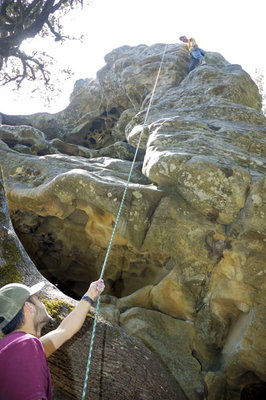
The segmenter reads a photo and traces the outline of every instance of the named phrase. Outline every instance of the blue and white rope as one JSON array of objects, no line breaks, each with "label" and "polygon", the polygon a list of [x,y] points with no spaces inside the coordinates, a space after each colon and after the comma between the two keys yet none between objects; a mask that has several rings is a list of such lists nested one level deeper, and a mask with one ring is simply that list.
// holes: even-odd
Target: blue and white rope
[{"label": "blue and white rope", "polygon": [[[104,273],[114,237],[119,220],[122,210],[125,199],[129,185],[134,166],[140,145],[142,137],[148,116],[152,103],[154,95],[157,85],[161,71],[166,51],[168,45],[166,43],[164,50],[153,89],[152,93],[146,113],[143,126],[139,138],[134,157],[132,162],[131,167],[128,178],[119,209],[112,234],[106,254],[99,280],[103,278]],[[99,294],[97,301],[93,327],[90,346],[85,378],[84,383],[83,389],[82,400],[85,400],[89,374],[91,362],[93,346],[94,344],[95,334],[98,316],[100,305],[100,296]]]}]

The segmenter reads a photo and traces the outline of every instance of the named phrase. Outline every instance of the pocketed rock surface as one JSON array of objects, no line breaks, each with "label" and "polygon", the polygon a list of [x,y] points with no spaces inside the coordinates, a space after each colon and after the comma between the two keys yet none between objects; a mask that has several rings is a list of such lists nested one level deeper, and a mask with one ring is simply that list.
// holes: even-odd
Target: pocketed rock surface
[{"label": "pocketed rock surface", "polygon": [[206,53],[207,65],[200,66],[188,74],[189,55],[183,45],[168,45],[151,108],[145,123],[147,109],[165,45],[157,44],[152,46],[122,47],[105,56],[106,65],[94,79],[81,80],[76,83],[68,108],[56,114],[37,114],[26,116],[3,116],[0,128],[0,157],[13,224],[25,248],[41,273],[71,295],[79,298],[86,290],[88,281],[98,278],[106,253],[140,133],[144,133],[105,272],[106,294],[102,298],[102,311],[109,320],[118,324],[130,334],[142,340],[180,384],[188,399],[226,399],[255,398],[252,393],[264,393],[266,377],[265,302],[265,174],[264,169],[266,120],[261,111],[261,98],[256,85],[240,65],[231,65],[219,53]]}]

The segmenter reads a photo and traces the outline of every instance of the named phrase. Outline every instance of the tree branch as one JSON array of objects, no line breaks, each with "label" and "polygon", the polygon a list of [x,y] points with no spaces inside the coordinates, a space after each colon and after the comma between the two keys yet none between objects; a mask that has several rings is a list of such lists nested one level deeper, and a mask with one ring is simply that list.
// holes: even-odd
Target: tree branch
[{"label": "tree branch", "polygon": [[33,2],[25,9],[28,14],[30,14],[35,8],[36,7],[38,6],[38,11],[40,11],[41,7],[41,5],[40,0],[33,0],[35,1],[31,1]]},{"label": "tree branch", "polygon": [[55,31],[55,30],[49,21],[48,19],[47,24],[47,25],[52,33],[55,37],[55,41],[59,41],[63,39],[63,37],[59,34],[60,33]]},{"label": "tree branch", "polygon": [[3,78],[1,80],[3,85],[13,81],[17,82],[18,87],[20,87],[23,80],[26,78],[30,80],[36,80],[36,72],[39,71],[42,75],[45,84],[48,84],[50,79],[50,73],[45,68],[44,64],[38,60],[35,56],[37,52],[32,56],[30,56],[19,50],[16,50],[11,56],[19,60],[22,66],[22,72],[17,72],[14,76],[10,76],[10,74],[6,72],[3,74]]},{"label": "tree branch", "polygon": [[[52,13],[53,13],[59,9],[63,4],[67,3],[68,0],[59,0],[57,4],[52,8]],[[72,8],[73,1],[74,0],[70,0],[70,5]]]},{"label": "tree branch", "polygon": [[22,42],[24,40],[28,38],[34,37],[42,28],[44,24],[45,23],[46,23],[48,18],[50,14],[55,0],[47,0],[40,14],[39,15],[30,26],[22,31],[20,29],[14,33],[14,34],[4,38],[0,38],[0,47],[9,47],[10,49],[13,47],[19,46]]},{"label": "tree branch", "polygon": [[13,19],[8,16],[7,13],[7,7],[13,3],[12,0],[4,0],[0,8],[0,20],[0,21],[2,25],[2,21],[1,20],[6,21],[10,23],[13,23]]},{"label": "tree branch", "polygon": [[[24,40],[30,38],[34,37],[40,32],[44,34],[51,32],[57,42],[66,39],[75,39],[68,36],[63,36],[61,32],[60,18],[73,8],[74,3],[83,5],[83,0],[0,0],[0,65],[1,81],[7,83],[7,81],[16,81],[19,86],[25,78],[32,80],[36,79],[37,69],[41,74],[46,85],[49,81],[50,77],[46,67],[49,62],[45,59],[44,63],[38,61],[39,54],[36,59],[35,55],[29,56],[20,51],[19,47]],[[14,63],[11,70],[6,72],[1,71],[7,63],[8,57],[14,57]],[[54,16],[54,13],[60,11],[60,15]],[[47,54],[42,55],[47,57]]]}]

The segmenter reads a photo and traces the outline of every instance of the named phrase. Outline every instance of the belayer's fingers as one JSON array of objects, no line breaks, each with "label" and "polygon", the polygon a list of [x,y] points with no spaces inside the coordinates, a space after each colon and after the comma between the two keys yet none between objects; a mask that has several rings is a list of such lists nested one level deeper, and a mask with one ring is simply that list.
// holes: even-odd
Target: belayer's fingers
[{"label": "belayer's fingers", "polygon": [[105,286],[103,282],[96,282],[96,286],[97,288],[100,287],[104,287]]},{"label": "belayer's fingers", "polygon": [[96,287],[98,292],[102,292],[105,288],[105,286],[103,282],[97,282]]}]

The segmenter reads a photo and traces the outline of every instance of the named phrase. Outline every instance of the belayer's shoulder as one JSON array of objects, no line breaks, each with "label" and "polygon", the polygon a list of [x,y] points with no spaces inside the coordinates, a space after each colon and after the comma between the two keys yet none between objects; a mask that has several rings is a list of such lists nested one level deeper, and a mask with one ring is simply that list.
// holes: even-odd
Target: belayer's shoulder
[{"label": "belayer's shoulder", "polygon": [[32,346],[30,345],[37,346],[41,346],[42,348],[40,340],[36,337],[34,335],[22,332],[16,332],[14,334],[11,342],[15,345],[19,345],[23,344],[27,346]]}]

